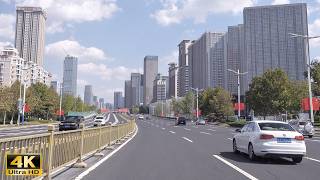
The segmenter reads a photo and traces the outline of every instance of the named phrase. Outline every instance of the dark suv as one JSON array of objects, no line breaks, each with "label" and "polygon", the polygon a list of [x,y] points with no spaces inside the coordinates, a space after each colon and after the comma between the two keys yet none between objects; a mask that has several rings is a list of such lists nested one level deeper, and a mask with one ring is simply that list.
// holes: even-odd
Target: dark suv
[{"label": "dark suv", "polygon": [[82,116],[67,116],[63,119],[64,120],[60,122],[59,127],[59,131],[68,130],[72,130],[79,129],[80,127],[80,122],[81,124],[84,120],[84,117]]},{"label": "dark suv", "polygon": [[186,125],[186,118],[184,117],[178,117],[176,120],[176,125],[180,125],[181,124]]}]

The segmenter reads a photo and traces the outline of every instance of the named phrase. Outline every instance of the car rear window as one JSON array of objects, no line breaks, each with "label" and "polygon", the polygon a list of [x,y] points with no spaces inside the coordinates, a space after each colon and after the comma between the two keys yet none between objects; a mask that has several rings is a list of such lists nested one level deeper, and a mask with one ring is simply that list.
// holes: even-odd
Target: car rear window
[{"label": "car rear window", "polygon": [[103,117],[96,117],[96,119],[103,119]]},{"label": "car rear window", "polygon": [[307,123],[305,122],[299,122],[299,125],[305,125]]},{"label": "car rear window", "polygon": [[261,130],[268,131],[295,131],[289,124],[279,123],[258,123]]}]

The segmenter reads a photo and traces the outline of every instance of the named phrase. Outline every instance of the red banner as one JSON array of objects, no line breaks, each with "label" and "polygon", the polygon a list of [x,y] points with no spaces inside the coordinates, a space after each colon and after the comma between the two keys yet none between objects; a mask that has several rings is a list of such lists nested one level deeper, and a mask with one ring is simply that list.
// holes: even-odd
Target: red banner
[{"label": "red banner", "polygon": [[58,110],[56,112],[56,115],[60,116],[64,115],[64,111],[62,109],[61,112]]},{"label": "red banner", "polygon": [[117,112],[122,113],[128,113],[129,111],[129,109],[127,108],[121,108],[117,110]]},{"label": "red banner", "polygon": [[30,107],[27,103],[26,105],[25,103],[24,110],[25,113],[29,113],[30,111]]},{"label": "red banner", "polygon": [[100,109],[101,113],[106,113],[110,112],[109,109],[105,108],[101,108],[103,109]]},{"label": "red banner", "polygon": [[[200,110],[198,110],[198,116],[201,116],[202,115],[202,111]],[[197,111],[196,110],[193,112],[194,116],[197,116]]]},{"label": "red banner", "polygon": [[[244,110],[245,108],[245,104],[244,103],[240,103],[240,110]],[[239,107],[238,103],[234,103],[234,109],[235,111],[239,109]]]},{"label": "red banner", "polygon": [[[303,100],[302,98],[301,105],[302,109],[305,111],[311,110],[310,109],[309,102],[309,98],[304,98]],[[318,98],[314,97],[312,99],[313,109],[314,111],[318,111],[320,108],[320,102]]]}]

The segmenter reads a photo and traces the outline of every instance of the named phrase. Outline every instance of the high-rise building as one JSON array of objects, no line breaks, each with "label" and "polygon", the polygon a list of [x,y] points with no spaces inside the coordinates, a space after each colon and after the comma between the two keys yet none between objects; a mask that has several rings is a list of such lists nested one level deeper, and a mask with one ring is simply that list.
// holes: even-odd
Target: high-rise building
[{"label": "high-rise building", "polygon": [[178,95],[178,68],[176,63],[170,63],[169,66],[169,84],[168,82],[169,89],[168,96],[169,98],[173,97],[177,97]]},{"label": "high-rise building", "polygon": [[106,107],[103,105],[105,105],[104,102],[104,98],[99,98],[99,108],[101,109]]},{"label": "high-rise building", "polygon": [[131,108],[132,106],[132,97],[131,84],[131,80],[126,80],[125,82],[125,86],[124,97],[125,95],[124,99],[125,97],[124,106],[126,108]]},{"label": "high-rise building", "polygon": [[93,105],[93,94],[92,85],[85,85],[84,98],[84,103],[88,105]]},{"label": "high-rise building", "polygon": [[131,100],[132,106],[140,106],[141,103],[143,103],[141,95],[142,86],[141,86],[143,79],[142,75],[139,73],[131,73],[131,84],[132,102]]},{"label": "high-rise building", "polygon": [[[244,18],[245,46],[245,59],[247,60],[248,82],[250,83],[253,77],[260,75],[269,69],[280,68],[286,72],[291,80],[303,80],[306,69],[306,42],[304,42],[303,38],[291,38],[289,33],[293,33],[303,35],[308,35],[307,5],[304,3],[298,3],[296,4],[292,4],[268,6],[251,7],[245,8],[243,12]],[[248,84],[243,85],[248,89]]]},{"label": "high-rise building", "polygon": [[23,67],[25,63],[24,59],[20,57],[19,56],[17,49],[13,48],[5,47],[7,48],[0,49],[0,86],[6,86],[10,87],[14,82],[18,80],[21,81],[22,71]]},{"label": "high-rise building", "polygon": [[51,81],[50,85],[50,89],[51,88],[60,95],[60,85],[59,81]]},{"label": "high-rise building", "polygon": [[158,71],[158,56],[145,56],[144,61],[144,77],[143,84],[144,90],[143,88],[144,96],[144,105],[146,105],[150,104],[153,98],[153,82],[157,75]]},{"label": "high-rise building", "polygon": [[116,109],[123,108],[123,102],[124,98],[123,97],[122,92],[117,91],[115,92],[114,93],[114,109]]},{"label": "high-rise building", "polygon": [[26,62],[23,58],[19,57],[17,49],[9,47],[5,47],[0,49],[0,86],[2,85],[7,86],[11,86],[16,80],[23,81],[25,82],[27,87],[31,85],[39,82],[45,84],[49,87],[51,82],[52,77],[50,73],[48,72],[42,67],[32,62]]},{"label": "high-rise building", "polygon": [[97,96],[93,96],[93,105],[95,105],[98,109],[99,105],[98,98]]},{"label": "high-rise building", "polygon": [[178,64],[179,68],[178,73],[178,96],[180,96],[181,97],[186,95],[186,94],[190,89],[190,84],[189,57],[188,49],[189,47],[192,43],[192,41],[188,40],[184,40],[178,45],[179,49],[179,57]]},{"label": "high-rise building", "polygon": [[113,109],[113,105],[110,103],[105,103],[105,107],[109,110],[112,110]]},{"label": "high-rise building", "polygon": [[[228,28],[227,45],[227,69],[230,69],[236,71],[239,69],[240,73],[248,71],[246,67],[247,63],[244,57],[244,29],[242,24],[241,24],[234,26],[229,26]],[[238,91],[238,83],[237,76],[235,73],[231,72],[227,72],[227,88],[230,93],[234,95],[237,95]],[[241,93],[239,94],[243,95],[245,94],[244,90],[244,86],[242,86],[246,80],[246,75],[241,75],[240,77],[240,81],[241,87],[240,85]]]},{"label": "high-rise building", "polygon": [[227,45],[226,40],[226,36],[228,36],[224,33],[214,33],[212,36],[212,40],[213,44],[209,51],[209,60],[210,64],[209,68],[210,68],[209,72],[209,76],[208,83],[209,87],[221,87],[225,89],[226,89],[227,83],[227,60],[226,62],[227,57],[227,53],[226,48]]},{"label": "high-rise building", "polygon": [[161,76],[161,74],[158,74],[155,79],[153,85],[153,98],[152,102],[156,102],[160,101],[165,100],[170,96],[168,96],[169,86],[169,77],[167,76]]},{"label": "high-rise building", "polygon": [[17,7],[16,12],[17,13],[16,20],[15,42],[15,46],[18,51],[20,56],[27,62],[32,62],[42,67],[43,65],[43,61],[45,41],[45,29],[46,13],[39,7]]},{"label": "high-rise building", "polygon": [[64,62],[63,81],[63,94],[67,94],[69,95],[76,96],[77,84],[77,68],[78,60],[76,57],[67,55],[65,58]]},{"label": "high-rise building", "polygon": [[226,47],[225,38],[225,34],[223,33],[209,32],[205,32],[199,39],[195,41],[189,46],[188,51],[189,62],[190,70],[189,68],[191,79],[191,84],[193,88],[197,88],[202,89],[210,87],[217,87],[219,86],[225,88],[226,84],[226,52],[224,51]]}]

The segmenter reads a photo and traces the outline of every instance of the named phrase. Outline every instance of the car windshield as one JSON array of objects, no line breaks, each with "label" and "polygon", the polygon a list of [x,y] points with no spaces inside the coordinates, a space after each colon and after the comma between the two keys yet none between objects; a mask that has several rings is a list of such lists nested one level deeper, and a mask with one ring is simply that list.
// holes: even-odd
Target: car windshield
[{"label": "car windshield", "polygon": [[261,130],[268,131],[295,131],[289,124],[281,123],[259,123],[259,126]]},{"label": "car windshield", "polygon": [[64,121],[65,122],[73,122],[78,120],[78,117],[76,116],[67,116]]}]

